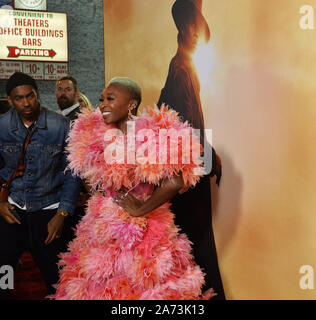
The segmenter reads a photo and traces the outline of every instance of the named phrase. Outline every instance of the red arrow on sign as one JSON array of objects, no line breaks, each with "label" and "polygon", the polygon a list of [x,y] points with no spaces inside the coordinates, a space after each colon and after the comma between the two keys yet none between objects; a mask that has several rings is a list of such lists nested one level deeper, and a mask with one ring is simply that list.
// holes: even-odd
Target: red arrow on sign
[{"label": "red arrow on sign", "polygon": [[52,49],[50,50],[49,51],[49,55],[50,57],[54,57],[56,54],[56,52]]},{"label": "red arrow on sign", "polygon": [[14,47],[8,47],[10,46],[7,47],[9,51],[8,57],[13,58],[17,58],[21,56],[38,57],[49,57],[53,58],[56,54],[56,52],[52,49],[29,49]]}]

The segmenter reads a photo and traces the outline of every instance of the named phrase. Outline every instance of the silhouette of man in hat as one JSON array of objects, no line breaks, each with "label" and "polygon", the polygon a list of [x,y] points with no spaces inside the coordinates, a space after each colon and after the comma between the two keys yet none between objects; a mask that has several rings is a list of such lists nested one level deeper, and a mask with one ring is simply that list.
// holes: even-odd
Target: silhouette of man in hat
[{"label": "silhouette of man in hat", "polygon": [[[161,90],[161,94],[157,105],[160,107],[163,102],[178,112],[183,121],[188,121],[195,129],[200,129],[202,146],[204,142],[204,132],[205,126],[200,97],[200,84],[199,79],[192,61],[192,56],[197,46],[199,39],[203,39],[207,43],[210,39],[210,31],[207,23],[201,12],[202,4],[202,0],[176,0],[172,8],[172,15],[176,26],[178,30],[178,49],[176,54],[171,61],[167,78],[164,88]],[[205,277],[205,289],[212,287],[218,295],[212,299],[225,299],[224,291],[218,264],[216,249],[212,226],[210,176],[216,175],[217,179],[216,182],[218,185],[221,177],[221,160],[216,154],[214,149],[212,149],[212,170],[210,175],[203,176],[195,188],[188,190],[185,194],[177,195],[172,201],[172,210],[175,214],[175,222],[193,243],[193,253],[196,261],[206,274]]]}]

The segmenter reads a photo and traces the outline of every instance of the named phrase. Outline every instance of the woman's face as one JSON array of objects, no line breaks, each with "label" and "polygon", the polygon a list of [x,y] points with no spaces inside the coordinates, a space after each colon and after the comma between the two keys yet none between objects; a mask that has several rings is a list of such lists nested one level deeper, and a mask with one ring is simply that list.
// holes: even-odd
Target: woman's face
[{"label": "woman's face", "polygon": [[129,92],[124,88],[117,85],[111,84],[103,90],[100,101],[101,103],[99,107],[103,117],[105,123],[108,124],[117,123],[121,123],[127,121],[128,117],[128,113],[129,109],[133,107],[133,104],[135,104],[135,100],[131,98]]}]

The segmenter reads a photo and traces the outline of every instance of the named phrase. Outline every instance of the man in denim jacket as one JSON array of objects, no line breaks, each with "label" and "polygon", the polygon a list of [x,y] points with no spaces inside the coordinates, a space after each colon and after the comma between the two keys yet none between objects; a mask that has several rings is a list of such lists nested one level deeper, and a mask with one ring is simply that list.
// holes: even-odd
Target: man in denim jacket
[{"label": "man in denim jacket", "polygon": [[[8,202],[0,202],[0,267],[4,265],[16,266],[19,258],[23,251],[28,250],[32,255],[45,281],[48,293],[54,293],[53,285],[58,279],[57,255],[62,251],[66,251],[66,243],[62,231],[68,214],[73,214],[75,207],[78,193],[79,179],[73,177],[67,167],[65,148],[69,129],[69,121],[61,115],[40,106],[39,100],[39,92],[35,80],[31,77],[18,71],[9,78],[6,88],[9,102],[13,108],[5,114],[0,116],[0,178],[7,181],[17,165],[18,159],[22,151],[22,146],[28,134],[33,133],[24,157],[25,169],[22,177],[17,177],[12,181],[9,192]],[[0,289],[0,297],[7,297],[8,291]]]}]

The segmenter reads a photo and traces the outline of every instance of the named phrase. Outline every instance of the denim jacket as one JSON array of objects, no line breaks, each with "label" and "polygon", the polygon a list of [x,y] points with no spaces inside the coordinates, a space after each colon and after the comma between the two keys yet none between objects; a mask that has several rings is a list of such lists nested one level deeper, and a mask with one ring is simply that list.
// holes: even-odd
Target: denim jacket
[{"label": "denim jacket", "polygon": [[[33,129],[34,131],[27,149],[24,160],[26,164],[26,168],[23,176],[15,178],[12,182],[9,192],[10,197],[18,204],[23,207],[25,204],[27,212],[32,212],[40,210],[52,204],[60,202],[59,209],[66,210],[72,215],[74,211],[78,193],[79,179],[72,176],[70,171],[66,170],[67,164],[65,149],[66,141],[69,131],[69,120],[54,111],[41,107],[40,113],[36,123]],[[0,178],[7,181],[17,165],[18,159],[22,151],[22,147],[28,131],[22,122],[15,108],[0,116]]]}]

